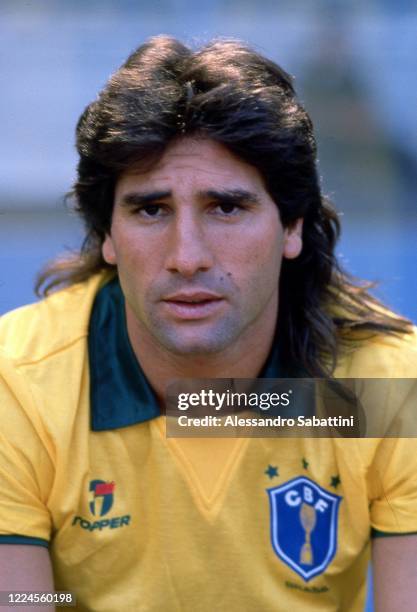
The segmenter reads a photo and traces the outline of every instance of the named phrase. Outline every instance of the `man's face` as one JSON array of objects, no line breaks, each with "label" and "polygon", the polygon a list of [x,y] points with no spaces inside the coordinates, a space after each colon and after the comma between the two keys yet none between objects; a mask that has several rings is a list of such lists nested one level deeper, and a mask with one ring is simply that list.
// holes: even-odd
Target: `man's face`
[{"label": "man's face", "polygon": [[275,329],[278,301],[278,283],[282,257],[296,257],[301,249],[301,221],[284,230],[281,224],[278,209],[266,190],[259,172],[233,155],[223,146],[207,139],[184,138],[169,147],[157,165],[147,172],[138,171],[133,168],[121,175],[116,185],[114,208],[110,233],[103,244],[103,256],[108,263],[117,265],[121,285],[125,296],[128,318],[134,321],[136,334],[143,334],[176,355],[219,353],[237,344],[245,338],[255,340],[257,335],[266,329]]}]

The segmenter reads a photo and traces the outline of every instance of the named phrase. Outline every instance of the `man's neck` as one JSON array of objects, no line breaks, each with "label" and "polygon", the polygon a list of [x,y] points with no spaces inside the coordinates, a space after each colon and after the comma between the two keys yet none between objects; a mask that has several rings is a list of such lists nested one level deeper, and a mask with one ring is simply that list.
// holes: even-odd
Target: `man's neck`
[{"label": "man's neck", "polygon": [[126,312],[127,330],[133,350],[148,380],[160,401],[164,403],[165,391],[168,384],[177,378],[254,378],[258,376],[264,365],[270,352],[275,333],[275,321],[271,318],[270,325],[263,324],[261,329],[256,326],[249,327],[232,346],[219,353],[207,354],[178,355],[168,351],[165,347],[161,346],[149,333],[139,327],[132,312],[127,307]]}]

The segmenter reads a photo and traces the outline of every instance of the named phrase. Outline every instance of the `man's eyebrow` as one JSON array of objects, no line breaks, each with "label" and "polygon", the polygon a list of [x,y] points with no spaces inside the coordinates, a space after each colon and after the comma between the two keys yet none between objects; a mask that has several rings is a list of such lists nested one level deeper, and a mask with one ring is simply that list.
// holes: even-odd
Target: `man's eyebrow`
[{"label": "man's eyebrow", "polygon": [[[213,189],[203,190],[198,192],[198,196],[203,199],[209,198],[226,203],[235,204],[246,202],[253,204],[260,205],[260,198],[253,192],[241,189],[223,189],[219,190]],[[172,196],[172,192],[168,190],[166,191],[140,192],[130,192],[122,196],[120,200],[120,205],[128,207],[141,206],[153,203]]]},{"label": "man's eyebrow", "polygon": [[137,206],[149,204],[171,196],[171,191],[156,191],[152,192],[131,192],[124,195],[122,197],[120,200],[120,205],[128,207],[132,206]]},{"label": "man's eyebrow", "polygon": [[259,205],[261,203],[259,197],[255,193],[246,190],[238,189],[214,190],[201,191],[199,195],[202,197],[207,197],[216,200],[233,204],[237,204],[245,202]]}]

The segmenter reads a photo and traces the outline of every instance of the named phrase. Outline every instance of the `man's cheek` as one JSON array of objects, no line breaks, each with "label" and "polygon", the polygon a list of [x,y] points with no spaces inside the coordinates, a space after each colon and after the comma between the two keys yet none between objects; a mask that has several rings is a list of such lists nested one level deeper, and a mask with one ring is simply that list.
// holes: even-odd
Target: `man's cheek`
[{"label": "man's cheek", "polygon": [[248,248],[243,251],[240,260],[240,266],[245,269],[248,273],[254,269],[257,273],[262,275],[268,272],[268,270],[279,270],[280,262],[282,255],[277,247],[269,245],[267,241],[264,243],[256,248],[248,246]]}]

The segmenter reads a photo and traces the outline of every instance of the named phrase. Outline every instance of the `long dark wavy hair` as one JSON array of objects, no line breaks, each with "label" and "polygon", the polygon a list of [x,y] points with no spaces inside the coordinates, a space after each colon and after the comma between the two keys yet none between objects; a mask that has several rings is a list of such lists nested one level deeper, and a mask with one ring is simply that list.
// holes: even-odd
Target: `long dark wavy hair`
[{"label": "long dark wavy hair", "polygon": [[37,293],[45,295],[55,288],[83,281],[109,266],[102,257],[101,245],[111,226],[115,184],[121,172],[134,163],[150,166],[157,161],[173,140],[188,135],[200,135],[222,144],[237,156],[259,170],[269,193],[278,206],[283,226],[289,226],[303,216],[303,251],[297,259],[283,261],[279,289],[280,305],[278,323],[280,343],[285,358],[313,376],[329,376],[333,372],[341,346],[349,344],[349,338],[378,333],[398,334],[411,332],[411,323],[389,311],[368,293],[370,285],[356,281],[340,268],[333,251],[340,232],[338,217],[330,204],[321,193],[316,164],[316,145],[310,118],[296,97],[291,77],[277,65],[241,42],[230,40],[217,40],[194,52],[172,37],[160,36],[152,38],[136,50],[110,79],[96,100],[85,109],[77,124],[78,175],[72,192],[77,210],[85,222],[86,235],[81,251],[75,255],[52,263],[38,276],[36,287]]}]

